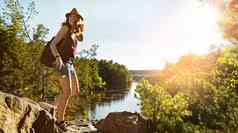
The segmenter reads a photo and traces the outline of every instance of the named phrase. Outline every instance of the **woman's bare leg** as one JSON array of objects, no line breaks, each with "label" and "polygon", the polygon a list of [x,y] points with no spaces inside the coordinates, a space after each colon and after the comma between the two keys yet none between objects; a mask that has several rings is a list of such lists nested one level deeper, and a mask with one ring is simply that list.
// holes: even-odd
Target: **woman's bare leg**
[{"label": "woman's bare leg", "polygon": [[79,85],[77,76],[75,70],[74,72],[71,76],[72,82],[72,96],[77,96],[77,95],[79,91]]},{"label": "woman's bare leg", "polygon": [[67,105],[69,99],[72,94],[71,76],[69,75],[64,78],[61,78],[59,79],[61,88],[62,88],[62,92],[58,98],[57,115],[57,121],[62,121],[64,120],[64,116]]}]

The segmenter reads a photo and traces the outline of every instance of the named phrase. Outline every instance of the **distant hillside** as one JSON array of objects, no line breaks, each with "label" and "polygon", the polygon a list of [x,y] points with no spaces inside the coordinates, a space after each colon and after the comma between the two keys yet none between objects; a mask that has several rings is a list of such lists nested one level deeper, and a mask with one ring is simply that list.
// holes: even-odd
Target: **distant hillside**
[{"label": "distant hillside", "polygon": [[158,74],[161,70],[130,70],[130,72],[133,76],[133,80],[138,81],[143,78],[149,78],[154,76]]}]

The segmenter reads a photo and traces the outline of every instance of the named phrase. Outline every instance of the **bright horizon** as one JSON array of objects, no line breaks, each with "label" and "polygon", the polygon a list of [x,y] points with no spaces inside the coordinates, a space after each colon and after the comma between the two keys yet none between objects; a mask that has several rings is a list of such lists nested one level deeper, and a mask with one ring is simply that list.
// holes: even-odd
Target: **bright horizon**
[{"label": "bright horizon", "polygon": [[[216,12],[213,8],[198,2],[198,0],[153,0],[149,1],[141,0],[130,0],[132,1],[122,0],[113,2],[104,0],[100,1],[74,0],[71,1],[61,0],[54,1],[43,0],[39,1],[36,1],[36,7],[39,12],[33,19],[32,24],[42,24],[51,30],[46,38],[49,39],[57,33],[60,25],[64,20],[65,13],[68,12],[75,7],[81,12],[85,19],[86,26],[85,41],[79,44],[78,51],[91,46],[89,44],[97,43],[99,46],[97,58],[102,59],[112,60],[115,62],[126,65],[131,70],[154,69],[162,69],[167,62],[175,62],[182,56],[190,53],[200,55],[208,53],[211,44],[220,44],[222,38],[216,28]],[[24,0],[18,0],[23,4]],[[53,4],[55,8],[51,8]]]}]

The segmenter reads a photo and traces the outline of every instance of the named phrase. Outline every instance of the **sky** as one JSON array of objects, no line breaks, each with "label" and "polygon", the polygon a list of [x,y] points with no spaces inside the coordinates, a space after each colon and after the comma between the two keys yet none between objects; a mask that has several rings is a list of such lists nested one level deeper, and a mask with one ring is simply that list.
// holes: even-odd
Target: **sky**
[{"label": "sky", "polygon": [[[39,13],[32,19],[32,25],[42,24],[51,30],[46,38],[49,39],[56,34],[59,29],[61,24],[65,19],[65,14],[75,7],[85,18],[86,29],[84,42],[78,44],[78,51],[89,48],[93,44],[98,44],[97,59],[103,59],[112,60],[115,62],[126,65],[128,69],[132,70],[151,69],[162,69],[167,62],[174,62],[178,61],[179,57],[190,53],[202,55],[208,53],[211,44],[219,44],[222,40],[220,35],[216,28],[216,11],[211,7],[198,2],[200,0],[119,0],[115,1],[109,0],[41,0],[36,2],[36,8]],[[25,5],[29,0],[18,0]]]}]

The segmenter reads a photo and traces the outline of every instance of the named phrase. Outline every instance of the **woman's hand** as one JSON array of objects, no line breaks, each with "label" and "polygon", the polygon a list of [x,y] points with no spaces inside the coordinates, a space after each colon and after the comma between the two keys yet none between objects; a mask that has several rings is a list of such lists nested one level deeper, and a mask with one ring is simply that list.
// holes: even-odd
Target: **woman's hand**
[{"label": "woman's hand", "polygon": [[61,57],[56,57],[55,66],[56,64],[56,69],[61,70],[61,69],[63,66],[64,65],[62,60]]}]

